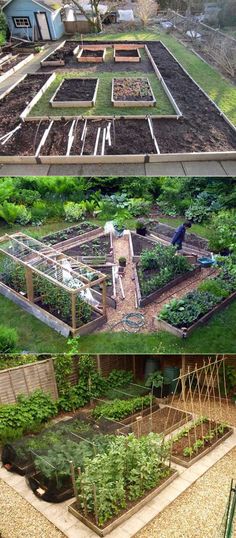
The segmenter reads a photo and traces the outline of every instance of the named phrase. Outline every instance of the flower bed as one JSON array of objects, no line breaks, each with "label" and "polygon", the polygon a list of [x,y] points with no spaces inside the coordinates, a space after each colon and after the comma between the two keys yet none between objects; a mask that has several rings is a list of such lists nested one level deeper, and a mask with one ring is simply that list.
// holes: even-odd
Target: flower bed
[{"label": "flower bed", "polygon": [[200,266],[192,265],[183,255],[176,255],[175,247],[169,246],[167,247],[157,243],[155,247],[151,250],[143,251],[140,257],[140,260],[134,272],[137,296],[139,306],[143,307],[153,301],[166,291],[195,274],[201,271]]},{"label": "flower bed", "polygon": [[188,425],[172,438],[171,442],[172,448],[172,454],[171,458],[173,462],[188,467],[190,466],[226,439],[233,433],[233,429],[223,423],[216,423],[204,417],[200,417],[200,418],[188,426]]},{"label": "flower bed", "polygon": [[157,103],[151,87],[150,83],[148,79],[140,78],[115,78],[112,82],[112,100],[113,106],[117,107],[134,106],[153,106]]},{"label": "flower bed", "polygon": [[58,108],[71,107],[85,107],[94,106],[96,102],[97,93],[99,84],[99,78],[71,78],[69,79],[65,79],[63,80],[53,96],[50,101],[52,107]]},{"label": "flower bed", "polygon": [[168,304],[164,306],[158,316],[156,323],[157,330],[165,330],[172,333],[177,336],[182,337],[186,337],[196,328],[207,321],[216,313],[227,306],[231,302],[236,299],[236,277],[233,270],[227,269],[222,269],[221,273],[216,278],[207,280],[199,286],[199,288],[190,292],[180,299],[175,299]]},{"label": "flower bed", "polygon": [[84,63],[102,63],[105,61],[106,49],[105,47],[101,45],[101,47],[97,46],[93,48],[92,46],[88,47],[83,47],[79,52],[77,59],[79,63],[83,62]]}]

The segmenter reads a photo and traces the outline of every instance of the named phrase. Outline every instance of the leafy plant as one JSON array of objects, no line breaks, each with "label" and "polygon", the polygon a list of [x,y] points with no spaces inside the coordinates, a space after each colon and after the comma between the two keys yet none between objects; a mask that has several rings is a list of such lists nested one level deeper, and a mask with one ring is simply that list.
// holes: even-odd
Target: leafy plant
[{"label": "leafy plant", "polygon": [[114,420],[120,420],[138,411],[148,407],[152,401],[150,396],[145,396],[143,397],[138,397],[130,399],[125,400],[117,399],[96,406],[92,413],[93,417],[96,419],[103,417],[110,418]]},{"label": "leafy plant", "polygon": [[169,378],[163,375],[161,371],[157,371],[148,375],[145,385],[148,387],[152,387],[159,388],[163,386],[164,385],[169,385],[171,382]]},{"label": "leafy plant", "polygon": [[[16,349],[17,344],[18,340],[18,335],[16,329],[8,327],[2,326],[0,326],[0,353],[11,353],[15,351]],[[1,358],[0,360],[0,365],[1,363]]]}]

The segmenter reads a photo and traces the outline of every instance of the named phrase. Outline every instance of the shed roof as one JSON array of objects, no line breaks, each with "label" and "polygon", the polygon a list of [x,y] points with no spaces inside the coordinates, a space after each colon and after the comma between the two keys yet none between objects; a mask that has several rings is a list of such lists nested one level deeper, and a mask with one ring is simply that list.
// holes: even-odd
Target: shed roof
[{"label": "shed roof", "polygon": [[[44,7],[48,10],[52,12],[62,9],[63,5],[63,4],[62,0],[30,0],[33,2],[31,3],[37,4],[42,7]],[[3,2],[2,8],[3,10],[14,0],[8,0],[5,2]],[[22,4],[22,0],[18,0],[20,4],[20,1]],[[1,5],[1,1],[0,3]]]}]

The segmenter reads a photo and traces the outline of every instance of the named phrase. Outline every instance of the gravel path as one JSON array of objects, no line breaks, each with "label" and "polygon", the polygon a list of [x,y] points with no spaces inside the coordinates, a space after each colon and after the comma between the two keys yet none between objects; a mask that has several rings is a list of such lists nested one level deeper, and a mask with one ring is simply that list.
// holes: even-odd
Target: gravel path
[{"label": "gravel path", "polygon": [[[158,516],[149,524],[136,534],[136,538],[219,538],[224,535],[218,532],[224,515],[229,494],[231,479],[236,477],[236,448],[218,462],[192,486]],[[233,536],[236,537],[236,527]]]},{"label": "gravel path", "polygon": [[102,328],[100,332],[106,332],[111,330],[114,332],[122,331],[122,325],[120,324],[113,327],[125,315],[132,312],[139,312],[143,314],[145,319],[145,325],[141,328],[140,332],[149,333],[154,331],[154,324],[153,319],[166,303],[175,298],[181,297],[198,286],[201,281],[205,279],[210,275],[214,273],[211,268],[207,269],[202,269],[201,273],[188,279],[164,293],[155,301],[143,308],[136,309],[135,302],[135,283],[133,279],[133,265],[130,254],[129,247],[128,236],[126,235],[121,238],[114,239],[114,255],[115,263],[118,263],[118,259],[122,256],[126,257],[127,265],[122,280],[125,296],[124,301],[121,297],[119,286],[117,283],[117,309],[115,310],[110,307],[107,308],[108,322]]},{"label": "gravel path", "polygon": [[2,480],[0,480],[0,538],[65,538],[65,535],[61,532],[32,506],[7,484]]}]

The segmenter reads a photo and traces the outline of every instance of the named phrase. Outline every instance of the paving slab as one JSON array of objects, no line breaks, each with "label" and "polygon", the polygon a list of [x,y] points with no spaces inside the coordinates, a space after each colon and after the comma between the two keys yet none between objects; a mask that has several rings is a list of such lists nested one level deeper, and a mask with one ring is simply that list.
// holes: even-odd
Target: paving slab
[{"label": "paving slab", "polygon": [[146,175],[151,177],[160,176],[178,176],[180,177],[185,176],[185,171],[181,162],[172,162],[166,163],[162,162],[164,163],[153,163],[145,164],[145,169]]},{"label": "paving slab", "polygon": [[47,176],[83,176],[82,165],[78,164],[56,164],[54,165],[50,165],[49,168]]},{"label": "paving slab", "polygon": [[194,176],[198,177],[202,176],[206,177],[210,176],[217,177],[225,177],[227,176],[226,172],[219,161],[191,161],[189,162],[182,162],[185,173],[186,176],[190,177]]},{"label": "paving slab", "polygon": [[236,177],[236,160],[231,160],[233,161],[221,161],[221,165],[225,171],[228,176],[231,177]]},{"label": "paving slab", "polygon": [[100,177],[113,176],[144,176],[146,175],[144,163],[128,163],[126,164],[121,163],[117,164],[86,164],[82,165],[82,176],[96,176]]}]

